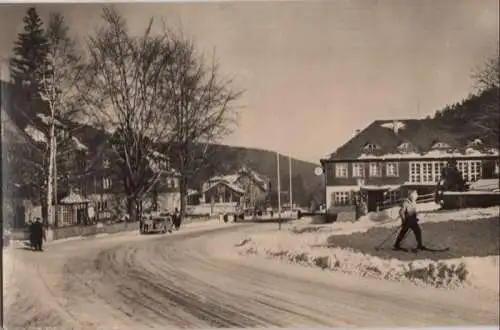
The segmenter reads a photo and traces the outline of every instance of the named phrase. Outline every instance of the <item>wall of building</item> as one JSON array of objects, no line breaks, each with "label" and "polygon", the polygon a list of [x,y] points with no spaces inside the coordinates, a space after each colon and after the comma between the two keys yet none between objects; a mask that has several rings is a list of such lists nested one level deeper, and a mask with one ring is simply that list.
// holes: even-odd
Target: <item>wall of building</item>
[{"label": "wall of building", "polygon": [[228,203],[239,202],[241,195],[240,193],[234,191],[227,186],[223,184],[218,184],[207,190],[204,194],[204,203],[208,204],[219,203]]},{"label": "wall of building", "polygon": [[[358,182],[366,186],[396,186],[403,185],[399,193],[400,196],[406,196],[409,191],[414,189],[418,191],[419,195],[426,195],[433,192],[440,178],[441,169],[446,165],[447,159],[418,159],[413,160],[406,160],[397,162],[398,176],[388,176],[386,162],[378,162],[381,166],[381,176],[371,176],[369,171],[370,161],[344,162],[335,162],[327,163],[325,167],[325,175],[327,184],[326,191],[326,202],[327,208],[333,206],[337,195],[337,201],[343,202],[346,199],[351,199],[352,193],[359,191]],[[495,172],[495,167],[498,161],[495,157],[490,157],[486,159],[470,158],[458,159],[457,166],[462,173],[464,178],[472,182],[480,178],[484,178],[499,177]],[[336,176],[336,163],[347,164],[348,177],[340,177]],[[363,164],[364,172],[364,177],[354,177],[353,163]]]},{"label": "wall of building", "polygon": [[254,205],[257,200],[263,199],[266,193],[259,184],[258,184],[252,179],[248,175],[243,175],[237,180],[236,184],[242,187],[245,192],[245,197],[247,205]]}]

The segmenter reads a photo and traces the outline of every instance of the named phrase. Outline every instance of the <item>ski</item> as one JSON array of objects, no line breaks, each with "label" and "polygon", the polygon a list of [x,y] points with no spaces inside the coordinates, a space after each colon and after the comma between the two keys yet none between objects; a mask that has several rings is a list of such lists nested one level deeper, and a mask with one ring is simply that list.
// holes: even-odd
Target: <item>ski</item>
[{"label": "ski", "polygon": [[410,251],[406,248],[393,248],[390,250],[397,252],[408,252]]},{"label": "ski", "polygon": [[417,253],[421,251],[436,252],[446,252],[450,250],[449,246],[444,248],[432,248],[416,249],[417,248],[411,249],[412,252]]}]

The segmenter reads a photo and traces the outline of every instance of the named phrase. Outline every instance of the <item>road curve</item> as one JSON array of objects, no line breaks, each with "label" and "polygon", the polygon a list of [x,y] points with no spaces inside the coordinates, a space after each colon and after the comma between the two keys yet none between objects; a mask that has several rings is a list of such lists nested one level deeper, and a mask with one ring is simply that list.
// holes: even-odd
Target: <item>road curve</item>
[{"label": "road curve", "polygon": [[[22,285],[25,290],[12,299],[6,312],[7,326],[15,327],[40,326],[56,326],[78,328],[145,328],[190,327],[349,326],[413,326],[436,325],[498,325],[498,298],[481,296],[475,291],[450,291],[420,288],[405,284],[366,279],[290,265],[275,266],[277,262],[250,258],[233,258],[214,252],[214,242],[225,240],[228,231],[246,230],[247,226],[231,225],[221,229],[192,229],[165,236],[140,236],[134,233],[99,239],[90,239],[50,246],[44,254],[13,250],[11,260],[17,260],[15,273],[23,273],[25,277],[20,276],[17,285]],[[36,273],[37,281],[25,274]]]}]

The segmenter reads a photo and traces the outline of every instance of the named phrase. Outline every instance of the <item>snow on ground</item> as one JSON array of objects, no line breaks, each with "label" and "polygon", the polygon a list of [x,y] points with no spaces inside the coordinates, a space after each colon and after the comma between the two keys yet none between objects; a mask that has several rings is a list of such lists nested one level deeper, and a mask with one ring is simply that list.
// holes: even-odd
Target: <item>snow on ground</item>
[{"label": "snow on ground", "polygon": [[[400,220],[396,218],[398,209],[394,208],[375,214],[370,214],[353,223],[337,223],[325,225],[310,225],[311,218],[302,219],[286,226],[279,232],[276,228],[265,230],[256,230],[246,235],[242,234],[236,235],[230,239],[238,254],[247,256],[256,255],[284,260],[288,262],[364,276],[403,281],[409,281],[415,284],[450,288],[464,286],[471,286],[498,292],[499,262],[499,256],[485,257],[465,257],[438,261],[434,261],[425,259],[408,262],[395,259],[388,260],[365,254],[349,249],[324,247],[329,236],[350,234],[358,232],[365,232],[371,228],[378,227],[394,227],[400,225]],[[498,216],[498,207],[436,212],[436,204],[432,203],[419,205],[421,222],[440,222],[452,220],[463,221]]]},{"label": "snow on ground", "polygon": [[[305,233],[310,232],[311,239],[315,241],[324,239],[331,235],[344,235],[359,232],[365,232],[372,228],[377,227],[388,228],[398,226],[402,223],[398,217],[399,207],[395,207],[379,212],[374,212],[362,217],[357,222],[339,222],[331,224],[311,225],[311,218],[304,218],[299,221],[294,222],[293,226],[290,230],[295,233]],[[431,203],[418,204],[418,207],[420,223],[451,221],[449,220],[463,221],[498,216],[499,212],[498,207],[481,208],[473,209],[465,209],[449,211],[439,210],[441,206],[431,201]],[[307,235],[303,236],[308,239]],[[322,243],[313,243],[316,244],[324,244]]]}]

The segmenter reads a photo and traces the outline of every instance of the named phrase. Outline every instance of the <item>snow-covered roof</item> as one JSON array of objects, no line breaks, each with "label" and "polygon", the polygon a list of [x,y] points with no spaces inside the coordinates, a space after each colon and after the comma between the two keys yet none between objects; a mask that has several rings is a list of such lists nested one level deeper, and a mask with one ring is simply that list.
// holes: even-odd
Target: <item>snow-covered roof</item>
[{"label": "snow-covered roof", "polygon": [[88,203],[91,201],[85,198],[80,195],[73,192],[70,192],[70,194],[61,200],[61,204],[79,204]]},{"label": "snow-covered roof", "polygon": [[230,183],[222,180],[212,184],[204,184],[204,186],[202,190],[202,193],[204,193],[209,190],[215,187],[220,184],[226,185],[228,187],[234,191],[240,193],[245,193],[245,190],[239,186],[235,184]]},{"label": "snow-covered roof", "polygon": [[410,152],[406,153],[389,153],[381,155],[374,155],[363,153],[356,158],[360,160],[369,159],[392,160],[410,159],[427,158],[435,159],[442,158],[452,158],[469,157],[498,156],[500,150],[491,148],[485,151],[482,151],[471,148],[467,148],[464,152],[457,150],[443,150],[435,149],[430,151],[426,153]]},{"label": "snow-covered roof", "polygon": [[395,190],[400,189],[401,186],[399,185],[383,185],[379,186],[375,185],[363,185],[362,184],[361,189],[366,190]]},{"label": "snow-covered roof", "polygon": [[240,177],[240,175],[236,174],[230,174],[232,175],[215,176],[209,179],[208,181],[210,182],[214,182],[223,181],[227,182],[231,184],[235,183]]}]

